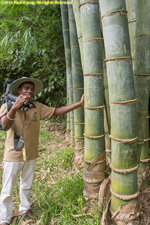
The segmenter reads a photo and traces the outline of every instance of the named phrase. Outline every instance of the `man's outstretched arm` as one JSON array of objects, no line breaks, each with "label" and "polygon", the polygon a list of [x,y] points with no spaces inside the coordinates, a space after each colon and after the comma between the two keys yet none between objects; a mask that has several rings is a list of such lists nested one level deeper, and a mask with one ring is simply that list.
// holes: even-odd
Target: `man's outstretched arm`
[{"label": "man's outstretched arm", "polygon": [[56,116],[64,114],[69,112],[80,107],[84,105],[84,95],[82,95],[81,100],[78,102],[71,105],[65,106],[64,107],[56,108],[54,115],[56,115]]}]

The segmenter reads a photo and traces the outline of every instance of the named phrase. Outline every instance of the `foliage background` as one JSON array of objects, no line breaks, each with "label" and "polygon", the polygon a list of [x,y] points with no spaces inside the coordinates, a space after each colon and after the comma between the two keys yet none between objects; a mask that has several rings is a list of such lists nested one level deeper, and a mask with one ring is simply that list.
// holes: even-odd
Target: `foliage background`
[{"label": "foliage background", "polygon": [[61,19],[60,6],[58,5],[0,5],[0,93],[3,93],[3,84],[7,77],[15,79],[24,76],[38,78],[44,82],[44,90],[34,99],[48,105],[57,107],[66,104],[66,84],[65,63]]}]

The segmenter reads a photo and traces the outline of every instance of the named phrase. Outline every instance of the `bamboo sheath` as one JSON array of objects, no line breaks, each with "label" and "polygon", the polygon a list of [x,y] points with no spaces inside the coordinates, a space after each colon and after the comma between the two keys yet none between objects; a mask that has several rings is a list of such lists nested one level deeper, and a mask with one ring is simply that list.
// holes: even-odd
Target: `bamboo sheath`
[{"label": "bamboo sheath", "polygon": [[[81,61],[80,52],[77,34],[76,26],[73,9],[72,5],[69,5],[69,19],[70,33],[71,51],[72,68],[72,72],[73,96],[74,102],[76,102],[80,101],[81,97],[82,96],[84,92],[83,87],[83,75]],[[79,108],[79,109],[74,110],[74,120],[75,124],[74,126],[75,134],[74,132],[75,139],[75,143],[79,141],[81,141],[81,137],[83,137],[84,129],[84,110],[83,108]]]},{"label": "bamboo sheath", "polygon": [[[103,170],[105,170],[106,164],[103,160],[98,160],[103,162],[96,164],[92,163],[96,166],[90,168],[88,161],[96,160],[100,157],[105,160],[105,155],[104,126],[104,104],[103,97],[104,99],[103,75],[103,64],[102,43],[102,39],[100,30],[100,26],[99,9],[98,0],[92,1],[80,0],[80,6],[81,20],[83,40],[83,46],[84,68],[84,83],[85,105],[85,132],[84,130],[85,144],[84,157],[85,161],[84,178],[84,195],[85,199],[90,199],[92,193],[92,199],[98,196],[100,182],[104,179],[105,175]],[[94,184],[92,183],[94,179]],[[93,190],[93,193],[90,191]]]},{"label": "bamboo sheath", "polygon": [[[119,206],[128,201],[132,200],[133,196],[135,197],[138,191],[137,180],[137,169],[133,170],[132,168],[137,168],[137,145],[136,110],[136,102],[134,90],[132,63],[129,35],[128,27],[127,14],[126,8],[125,1],[121,0],[115,0],[111,1],[107,0],[100,0],[100,5],[101,11],[103,32],[105,48],[109,93],[110,106],[111,118],[111,135],[112,158],[111,162],[112,164],[112,168],[116,168],[112,172],[112,181],[111,185],[112,193],[111,208],[114,213],[119,207]],[[124,196],[130,196],[129,200],[125,200]],[[128,170],[128,173],[124,173],[123,170]]]},{"label": "bamboo sheath", "polygon": [[[71,67],[71,62],[70,45],[70,38],[69,31],[68,14],[68,9],[67,5],[61,4],[61,13],[62,23],[63,37],[64,43],[65,55],[66,65],[67,85],[66,83],[67,89],[67,105],[71,104],[70,103],[70,91],[72,90],[68,89],[72,86],[71,80],[70,76],[71,77],[70,71]],[[70,113],[68,113],[67,116],[67,127],[66,131],[69,132],[70,130]],[[59,1],[62,2],[62,0]]]}]

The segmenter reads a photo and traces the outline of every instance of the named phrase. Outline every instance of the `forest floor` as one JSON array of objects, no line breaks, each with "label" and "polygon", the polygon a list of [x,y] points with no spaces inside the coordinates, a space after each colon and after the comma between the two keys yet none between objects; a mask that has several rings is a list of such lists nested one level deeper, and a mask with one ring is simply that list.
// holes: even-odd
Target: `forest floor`
[{"label": "forest floor", "polygon": [[[20,202],[19,195],[19,176],[17,183],[15,187],[13,201],[14,201],[13,208],[13,216],[11,224],[14,225],[41,224],[44,225],[71,225],[75,224],[84,225],[95,225],[99,224],[98,219],[98,204],[93,205],[93,214],[85,212],[85,207],[83,197],[83,181],[82,176],[83,174],[81,170],[72,167],[71,161],[73,156],[74,150],[70,143],[67,139],[65,135],[65,130],[60,123],[56,122],[54,123],[52,122],[42,121],[41,124],[39,146],[39,154],[40,156],[37,160],[36,173],[35,171],[34,182],[32,187],[31,200],[31,207],[34,212],[34,216],[36,217],[36,221],[26,219],[24,215],[20,215],[18,210]],[[2,162],[4,147],[5,137],[6,135],[4,131],[0,131],[0,154],[1,158],[0,167],[0,174],[2,179]],[[2,185],[2,181],[0,183],[0,189]]]},{"label": "forest floor", "polygon": [[[52,122],[42,121],[41,123],[39,149],[39,157],[37,160],[37,164],[31,196],[31,207],[37,220],[30,220],[21,215],[18,210],[20,202],[19,195],[19,176],[14,192],[14,198],[12,225],[35,225],[39,224],[46,225],[98,225],[102,223],[99,219],[98,203],[93,204],[92,209],[92,213],[87,213],[83,195],[83,174],[82,170],[73,167],[71,161],[73,156],[74,150],[65,134],[65,130],[59,122]],[[150,224],[150,189],[146,189],[142,196],[141,213],[141,220],[140,225],[146,225]],[[1,158],[0,167],[0,174],[2,180],[2,162],[5,139],[6,135],[4,131],[0,131],[0,154]],[[0,182],[0,187],[1,189],[2,182]]]}]

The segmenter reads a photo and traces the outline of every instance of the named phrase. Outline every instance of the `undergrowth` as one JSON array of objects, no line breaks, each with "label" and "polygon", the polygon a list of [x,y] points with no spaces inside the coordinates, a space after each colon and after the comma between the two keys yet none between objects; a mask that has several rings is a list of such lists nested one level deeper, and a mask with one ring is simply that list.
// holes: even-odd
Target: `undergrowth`
[{"label": "undergrowth", "polygon": [[[74,151],[73,147],[70,147],[68,143],[62,144],[65,139],[64,134],[62,134],[60,130],[52,132],[48,131],[50,126],[49,122],[42,122],[41,124],[39,150],[39,154],[40,156],[37,160],[37,164],[31,196],[31,207],[34,212],[34,216],[37,218],[36,221],[26,220],[23,215],[18,215],[18,208],[20,203],[19,196],[19,177],[14,191],[14,207],[13,215],[15,216],[12,221],[12,224],[19,225],[31,224],[54,225],[71,225],[75,224],[82,225],[95,225],[99,224],[98,219],[98,205],[93,206],[93,214],[85,212],[85,206],[83,196],[83,185],[82,170],[72,168],[71,162]],[[2,160],[5,137],[5,132],[1,130],[0,135],[1,140],[0,145],[0,155]],[[0,170],[2,172],[2,166]],[[52,125],[55,127],[55,124]]]}]

